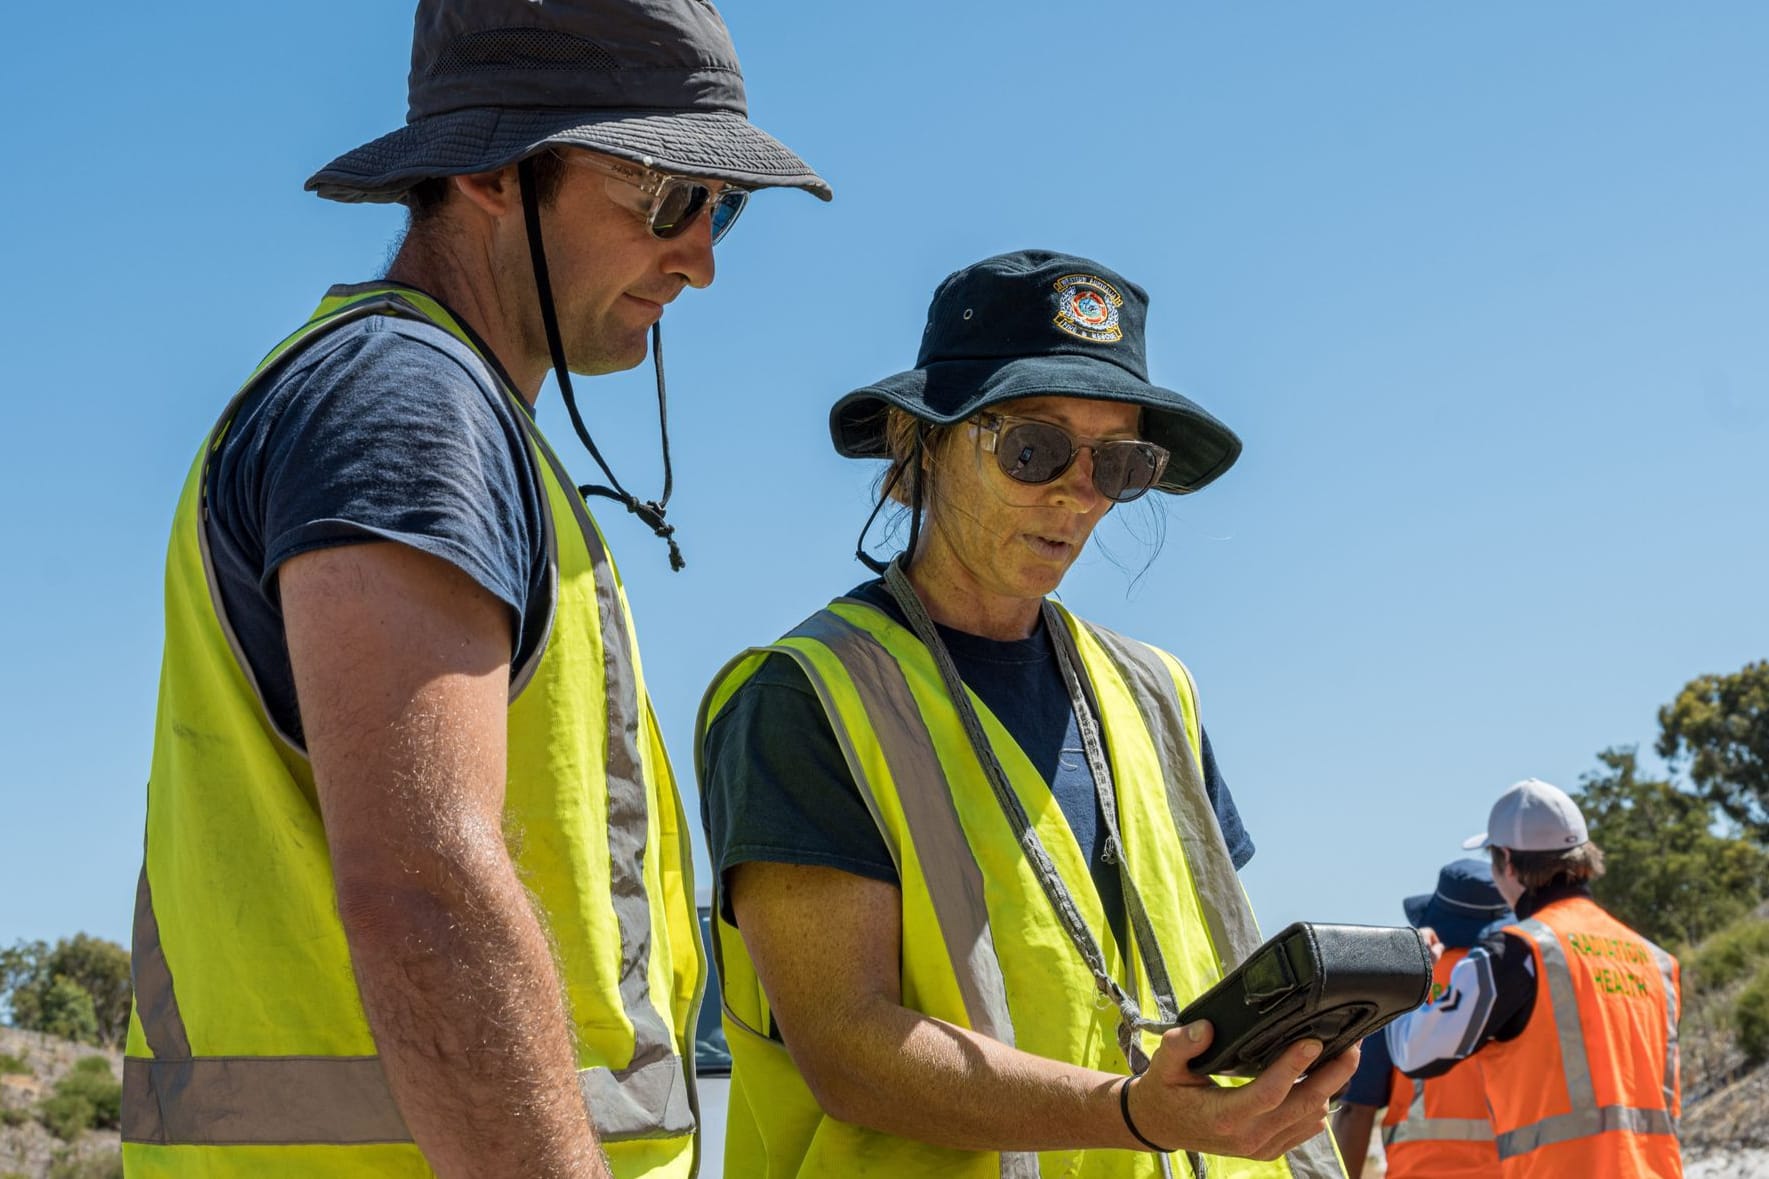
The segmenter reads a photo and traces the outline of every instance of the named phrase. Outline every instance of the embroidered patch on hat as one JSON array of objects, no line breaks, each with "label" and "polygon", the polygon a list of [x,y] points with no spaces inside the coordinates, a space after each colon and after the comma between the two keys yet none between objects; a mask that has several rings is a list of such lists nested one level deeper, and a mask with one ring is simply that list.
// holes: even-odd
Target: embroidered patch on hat
[{"label": "embroidered patch on hat", "polygon": [[1096,276],[1083,274],[1070,274],[1059,278],[1053,285],[1058,294],[1058,305],[1054,325],[1066,333],[1084,340],[1112,343],[1122,339],[1122,331],[1119,325],[1119,310],[1124,300],[1113,285]]}]

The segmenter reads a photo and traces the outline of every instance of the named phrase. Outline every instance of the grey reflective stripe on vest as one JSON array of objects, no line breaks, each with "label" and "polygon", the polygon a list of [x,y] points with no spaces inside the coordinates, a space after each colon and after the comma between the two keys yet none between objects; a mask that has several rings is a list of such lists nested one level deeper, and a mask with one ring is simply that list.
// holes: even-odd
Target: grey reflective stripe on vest
[{"label": "grey reflective stripe on vest", "polygon": [[1668,1111],[1677,1109],[1678,1077],[1680,1050],[1678,1028],[1680,1017],[1680,998],[1677,986],[1676,962],[1670,954],[1651,941],[1642,939],[1657,965],[1662,979],[1666,998],[1667,1036],[1667,1048],[1662,1085],[1664,1108]]},{"label": "grey reflective stripe on vest", "polygon": [[176,1002],[170,970],[166,960],[152,903],[151,890],[144,862],[139,878],[132,932],[131,961],[132,989],[139,1019],[150,1050],[159,1058],[189,1058],[191,1053],[188,1035]]},{"label": "grey reflective stripe on vest", "polygon": [[[1256,951],[1262,939],[1204,786],[1201,766],[1187,739],[1183,705],[1169,668],[1156,650],[1091,623],[1081,622],[1126,682],[1164,766],[1167,803],[1192,875],[1220,968],[1225,972]],[[1343,1174],[1330,1135],[1324,1131],[1286,1154],[1285,1159],[1296,1179],[1342,1179]]]},{"label": "grey reflective stripe on vest", "polygon": [[1409,1142],[1445,1141],[1493,1142],[1495,1137],[1490,1121],[1484,1118],[1432,1118],[1425,1115],[1424,1082],[1416,1078],[1410,1080],[1413,1095],[1403,1122],[1382,1127],[1382,1139],[1385,1145]]},{"label": "grey reflective stripe on vest", "polygon": [[[1497,1135],[1496,1142],[1502,1160],[1546,1146],[1612,1131],[1642,1134],[1675,1134],[1677,1128],[1669,1110],[1674,1089],[1675,1041],[1667,1054],[1666,1109],[1645,1109],[1623,1106],[1598,1107],[1574,980],[1560,939],[1549,925],[1533,917],[1516,923],[1534,942],[1540,958],[1559,1043],[1570,1111],[1566,1114],[1553,1116]],[[1665,974],[1667,1006],[1672,1008],[1671,1023],[1673,1038],[1675,1033],[1675,1001],[1668,955],[1663,955],[1659,966]]]},{"label": "grey reflective stripe on vest", "polygon": [[629,1066],[618,1071],[600,1067],[580,1071],[580,1084],[600,1137],[607,1141],[687,1135],[696,1128],[684,1063],[674,1050],[671,1030],[650,1000],[651,910],[643,875],[648,825],[648,802],[640,747],[642,715],[636,671],[624,611],[607,551],[587,508],[556,455],[524,413],[519,415],[524,429],[565,490],[593,565],[603,652],[608,744],[607,776],[611,898],[621,935],[621,974],[619,984],[624,1012],[634,1029],[635,1047]]},{"label": "grey reflective stripe on vest", "polygon": [[[842,664],[864,703],[866,715],[891,771],[963,1001],[973,1030],[1012,1046],[1014,1035],[1003,978],[992,940],[981,873],[949,793],[938,754],[898,660],[872,636],[833,612],[823,611],[806,620],[789,637],[808,638],[828,648]],[[878,799],[827,683],[808,657],[790,647],[771,649],[794,657],[818,694],[863,797],[877,822],[881,815]],[[1005,1152],[1000,1155],[1002,1179],[1033,1179],[1040,1173],[1037,1154]]]},{"label": "grey reflective stripe on vest", "polygon": [[1497,1137],[1499,1157],[1503,1160],[1543,1147],[1607,1132],[1619,1131],[1637,1134],[1676,1134],[1676,1125],[1668,1112],[1661,1109],[1643,1109],[1609,1105],[1600,1109],[1586,1109],[1549,1118]]},{"label": "grey reflective stripe on vest", "polygon": [[[193,1057],[153,911],[150,883],[144,866],[138,889],[133,966],[137,1010],[153,1059],[125,1059],[122,1138],[129,1142],[190,1145],[261,1145],[402,1143],[411,1141],[376,1057]],[[608,1141],[688,1135],[696,1128],[688,1077],[669,1028],[649,1000],[650,905],[642,875],[649,810],[640,749],[642,713],[624,613],[605,546],[566,471],[526,413],[516,412],[523,431],[564,488],[590,557],[595,582],[607,701],[610,894],[621,936],[620,994],[636,1038],[632,1058],[625,1067],[580,1069],[578,1083],[600,1137]],[[244,395],[276,362],[324,331],[369,314],[399,315],[442,327],[396,294],[391,293],[345,307],[284,341],[230,404],[210,440],[211,451]],[[251,677],[210,576],[211,601],[243,672]],[[547,645],[543,640],[525,666],[512,670],[512,699],[528,683]],[[551,502],[540,489],[553,576],[558,566]]]}]

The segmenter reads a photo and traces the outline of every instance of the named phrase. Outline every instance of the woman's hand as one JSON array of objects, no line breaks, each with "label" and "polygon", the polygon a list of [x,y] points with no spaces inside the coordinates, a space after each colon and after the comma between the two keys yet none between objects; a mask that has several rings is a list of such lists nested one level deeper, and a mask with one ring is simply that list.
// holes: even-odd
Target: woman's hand
[{"label": "woman's hand", "polygon": [[1359,1061],[1356,1045],[1300,1081],[1322,1049],[1321,1040],[1307,1039],[1292,1045],[1261,1075],[1243,1086],[1226,1087],[1191,1071],[1187,1064],[1207,1049],[1214,1031],[1206,1020],[1166,1032],[1145,1073],[1129,1083],[1128,1105],[1137,1129],[1155,1144],[1175,1150],[1262,1160],[1275,1159],[1324,1130],[1332,1096],[1348,1082]]}]

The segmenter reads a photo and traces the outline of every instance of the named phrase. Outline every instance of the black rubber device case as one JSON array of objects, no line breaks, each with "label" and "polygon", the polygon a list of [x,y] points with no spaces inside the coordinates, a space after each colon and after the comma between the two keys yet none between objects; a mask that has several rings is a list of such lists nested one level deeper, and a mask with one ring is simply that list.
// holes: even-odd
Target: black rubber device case
[{"label": "black rubber device case", "polygon": [[1194,1073],[1251,1077],[1264,1071],[1286,1047],[1303,1038],[1319,1038],[1325,1047],[1314,1068],[1427,1000],[1432,977],[1432,960],[1424,939],[1412,928],[1298,923],[1290,925],[1260,946],[1249,958],[1180,1013],[1181,1023],[1207,1018],[1215,1031],[1208,1050],[1189,1064]]}]

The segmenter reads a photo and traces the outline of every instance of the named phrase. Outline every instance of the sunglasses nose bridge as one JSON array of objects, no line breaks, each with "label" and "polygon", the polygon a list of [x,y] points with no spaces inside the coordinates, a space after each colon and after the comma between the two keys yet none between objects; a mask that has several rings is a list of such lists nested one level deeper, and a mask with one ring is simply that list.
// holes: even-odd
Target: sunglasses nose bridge
[{"label": "sunglasses nose bridge", "polygon": [[1081,511],[1090,511],[1096,506],[1095,499],[1112,499],[1099,484],[1096,444],[1071,440],[1071,457],[1053,478],[1052,483],[1060,498],[1072,499]]}]

